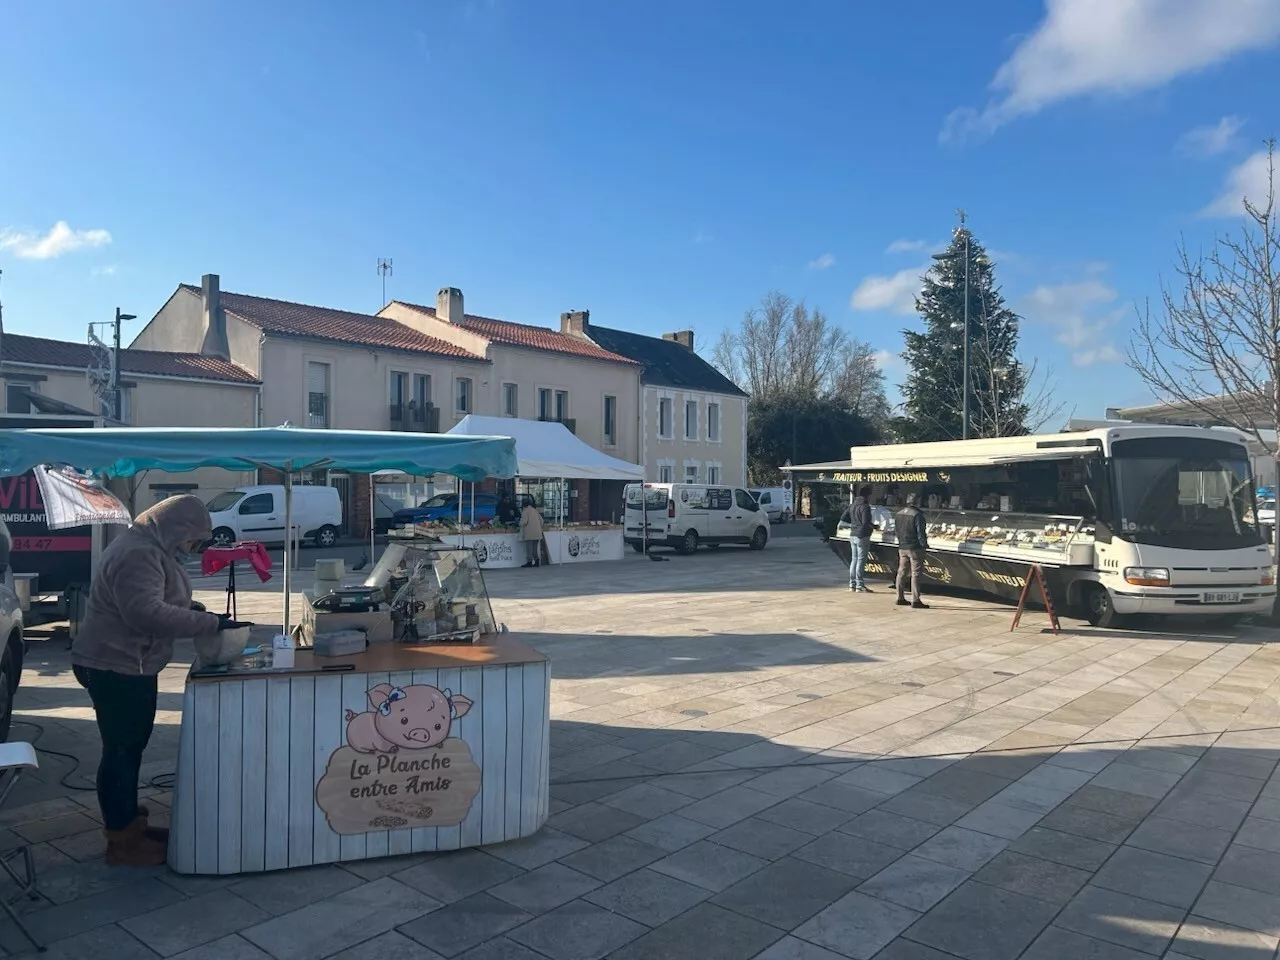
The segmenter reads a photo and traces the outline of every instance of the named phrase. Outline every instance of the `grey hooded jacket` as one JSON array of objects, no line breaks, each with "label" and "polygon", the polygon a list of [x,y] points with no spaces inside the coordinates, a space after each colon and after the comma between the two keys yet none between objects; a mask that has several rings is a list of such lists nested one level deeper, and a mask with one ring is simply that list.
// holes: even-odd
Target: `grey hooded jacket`
[{"label": "grey hooded jacket", "polygon": [[212,526],[207,508],[197,497],[185,495],[167,499],[140,514],[131,527],[105,550],[93,577],[86,616],[71,650],[73,665],[135,675],[157,675],[171,659],[175,639],[217,632],[219,619],[216,615],[191,609],[191,581],[175,556],[177,547],[185,541],[209,538]]}]

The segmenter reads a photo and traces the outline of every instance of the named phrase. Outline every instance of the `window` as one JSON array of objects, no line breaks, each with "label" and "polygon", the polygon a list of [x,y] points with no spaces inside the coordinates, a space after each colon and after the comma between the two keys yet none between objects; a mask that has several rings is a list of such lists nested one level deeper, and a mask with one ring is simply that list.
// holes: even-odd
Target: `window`
[{"label": "window", "polygon": [[707,412],[707,439],[711,441],[721,441],[720,410],[720,403],[708,403]]},{"label": "window", "polygon": [[673,429],[674,403],[671,398],[661,398],[659,401],[659,436],[670,440],[673,436]]},{"label": "window", "polygon": [[391,372],[389,382],[389,395],[390,417],[391,421],[402,421],[404,417],[404,410],[408,397],[408,374],[401,372]]},{"label": "window", "polygon": [[330,427],[329,414],[329,394],[330,372],[328,363],[313,361],[308,361],[307,368],[308,412],[308,427],[324,429]]},{"label": "window", "polygon": [[274,507],[273,496],[269,492],[246,497],[241,504],[238,511],[240,515],[264,515],[272,513]]},{"label": "window", "polygon": [[413,419],[417,422],[423,422],[426,417],[426,409],[431,403],[431,376],[424,374],[415,374],[413,399],[414,407],[414,415]]},{"label": "window", "polygon": [[238,503],[245,495],[239,491],[226,491],[216,495],[207,502],[206,506],[210,513],[216,513],[225,511],[230,509]]},{"label": "window", "polygon": [[753,512],[758,511],[758,505],[749,493],[742,489],[736,489],[734,493],[737,506],[742,509]]},{"label": "window", "polygon": [[503,407],[502,409],[503,415],[509,417],[518,417],[518,386],[513,383],[503,383],[502,388]]},{"label": "window", "polygon": [[670,464],[660,464],[658,470],[659,478],[658,482],[663,483],[674,483],[674,466]]},{"label": "window", "polygon": [[455,411],[461,413],[470,413],[472,404],[472,382],[470,378],[456,378],[455,403]]},{"label": "window", "polygon": [[31,401],[28,393],[34,392],[34,384],[18,383],[7,383],[6,388],[6,411],[11,414],[26,414],[31,412]]},{"label": "window", "polygon": [[695,464],[686,464],[684,480],[687,483],[699,483],[699,467]]},{"label": "window", "polygon": [[719,484],[721,481],[721,468],[717,465],[708,465],[707,470],[707,480],[708,484]]},{"label": "window", "polygon": [[697,429],[698,421],[698,416],[697,401],[689,400],[685,402],[685,411],[684,434],[685,439],[697,439],[698,433]]},{"label": "window", "polygon": [[567,391],[555,391],[555,419],[562,422],[569,419],[569,395]]},{"label": "window", "polygon": [[615,397],[604,396],[604,444],[612,447],[617,444],[616,427],[616,415],[617,401]]},{"label": "window", "polygon": [[552,390],[541,387],[538,391],[538,416],[540,420],[547,421],[551,420],[553,415],[552,398]]}]

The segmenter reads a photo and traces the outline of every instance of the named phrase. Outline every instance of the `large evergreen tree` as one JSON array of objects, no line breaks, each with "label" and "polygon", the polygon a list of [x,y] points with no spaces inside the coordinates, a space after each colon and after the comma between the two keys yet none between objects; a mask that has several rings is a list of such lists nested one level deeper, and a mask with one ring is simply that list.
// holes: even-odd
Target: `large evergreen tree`
[{"label": "large evergreen tree", "polygon": [[1016,357],[1020,318],[1007,306],[994,279],[994,265],[962,220],[944,254],[927,273],[915,305],[925,324],[924,332],[905,330],[907,378],[903,386],[905,416],[895,419],[893,429],[902,441],[950,440],[962,438],[963,353],[966,240],[969,265],[969,361],[970,365],[969,436],[973,438],[1027,434],[1030,412],[1027,391],[1030,373]]}]

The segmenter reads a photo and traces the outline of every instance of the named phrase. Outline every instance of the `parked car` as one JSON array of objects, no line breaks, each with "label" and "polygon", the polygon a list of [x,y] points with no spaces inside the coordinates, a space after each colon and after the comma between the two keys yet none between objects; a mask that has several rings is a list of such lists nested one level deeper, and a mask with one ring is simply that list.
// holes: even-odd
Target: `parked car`
[{"label": "parked car", "polygon": [[645,529],[647,521],[649,543],[671,547],[682,553],[691,554],[701,545],[716,547],[726,544],[744,544],[755,550],[763,549],[769,540],[769,518],[747,490],[713,485],[646,483],[642,502],[640,484],[629,484],[625,489],[624,538],[638,553],[644,551]]},{"label": "parked car", "polygon": [[[457,520],[459,516],[459,495],[455,493],[442,493],[423,501],[416,507],[403,508],[395,511],[389,525],[394,528],[412,525],[416,523]],[[468,492],[462,496],[461,513],[464,522],[470,523],[473,519],[478,522],[491,522],[495,519],[499,497],[493,494],[478,493],[474,495],[474,515],[472,511],[472,494]],[[526,503],[534,503],[530,494],[519,494],[516,499],[516,511],[521,510]]]},{"label": "parked car", "polygon": [[770,522],[777,523],[789,523],[795,514],[794,502],[792,490],[781,487],[753,488],[749,491],[769,517]]},{"label": "parked car", "polygon": [[[207,504],[212,519],[214,544],[225,545],[240,540],[254,540],[266,543],[284,543],[286,539],[285,524],[284,485],[257,485],[239,488],[216,495]],[[344,510],[336,487],[299,485],[292,488],[292,522],[302,539],[312,539],[320,548],[332,547],[338,540]]]},{"label": "parked car", "polygon": [[1273,498],[1258,500],[1256,516],[1258,524],[1267,535],[1272,535],[1276,524],[1277,500]]},{"label": "parked car", "polygon": [[9,566],[11,539],[7,526],[0,519],[0,570],[3,576],[0,585],[0,636],[5,641],[0,653],[0,741],[7,741],[11,727],[14,696],[19,685],[23,669],[25,646],[23,635],[23,613],[18,599],[13,589],[13,576]]}]

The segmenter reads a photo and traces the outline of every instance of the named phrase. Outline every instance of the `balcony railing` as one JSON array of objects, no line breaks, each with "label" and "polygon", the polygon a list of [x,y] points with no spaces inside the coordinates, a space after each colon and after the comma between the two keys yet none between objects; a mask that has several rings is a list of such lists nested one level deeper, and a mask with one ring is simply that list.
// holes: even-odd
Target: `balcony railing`
[{"label": "balcony railing", "polygon": [[439,433],[439,408],[429,403],[420,406],[416,401],[411,401],[409,405],[410,425],[408,429],[418,432]]}]

